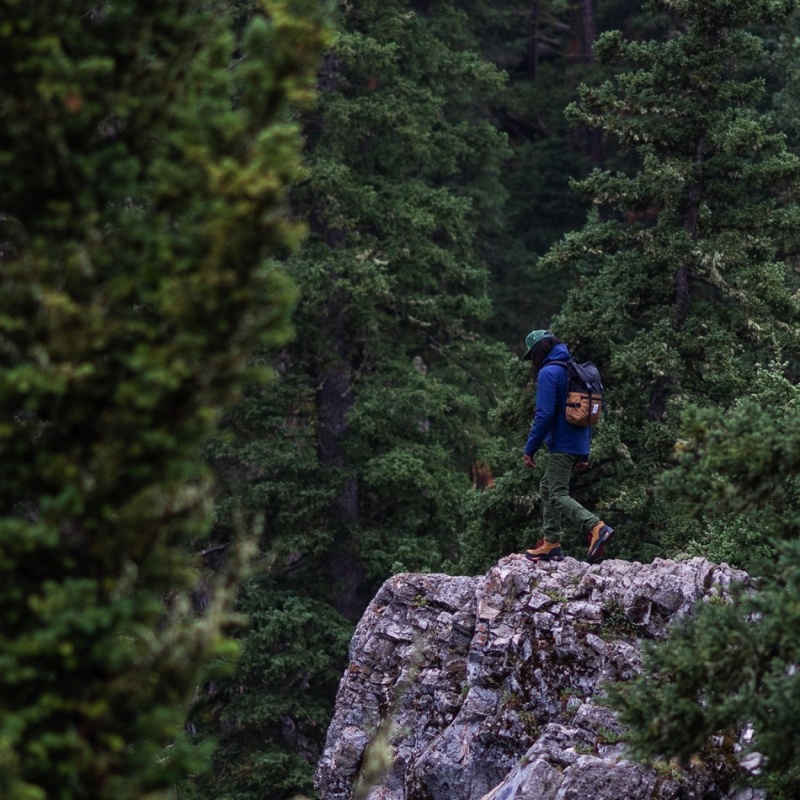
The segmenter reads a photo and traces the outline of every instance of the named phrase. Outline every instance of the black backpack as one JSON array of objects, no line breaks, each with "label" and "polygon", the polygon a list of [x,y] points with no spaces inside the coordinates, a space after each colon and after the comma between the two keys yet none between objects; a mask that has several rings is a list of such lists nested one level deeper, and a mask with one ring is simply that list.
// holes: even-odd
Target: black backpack
[{"label": "black backpack", "polygon": [[599,371],[593,362],[578,363],[573,357],[566,361],[551,361],[547,363],[561,365],[567,369],[567,389],[565,406],[565,414],[567,421],[574,425],[581,427],[593,426],[599,423],[603,407],[603,393],[604,389]]}]

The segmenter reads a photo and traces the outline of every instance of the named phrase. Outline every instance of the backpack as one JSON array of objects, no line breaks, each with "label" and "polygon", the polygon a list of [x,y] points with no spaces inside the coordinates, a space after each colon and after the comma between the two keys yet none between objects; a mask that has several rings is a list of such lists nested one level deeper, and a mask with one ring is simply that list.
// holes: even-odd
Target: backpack
[{"label": "backpack", "polygon": [[567,389],[565,405],[565,414],[567,421],[574,425],[581,427],[593,426],[599,423],[604,405],[603,400],[603,393],[604,389],[599,371],[593,362],[589,361],[580,364],[572,357],[569,361],[552,361],[548,363],[563,365],[567,370]]}]

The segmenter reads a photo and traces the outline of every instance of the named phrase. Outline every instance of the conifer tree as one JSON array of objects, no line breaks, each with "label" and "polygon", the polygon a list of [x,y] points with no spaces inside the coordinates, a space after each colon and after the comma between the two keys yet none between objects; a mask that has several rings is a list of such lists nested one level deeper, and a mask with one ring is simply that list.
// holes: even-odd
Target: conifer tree
[{"label": "conifer tree", "polygon": [[285,191],[299,175],[300,137],[289,111],[313,98],[314,72],[323,41],[317,2],[266,0],[268,12],[249,27],[233,70],[233,40],[222,21],[204,12],[201,2],[0,3],[0,383],[0,762],[0,795],[17,800],[157,798],[195,758],[180,736],[188,702],[209,654],[230,652],[228,589],[224,581],[208,586],[206,616],[196,620],[187,600],[198,579],[198,559],[186,549],[208,531],[210,481],[199,452],[221,411],[255,375],[247,364],[252,349],[286,341],[293,291],[288,280],[264,261],[297,245],[303,228],[287,219]]},{"label": "conifer tree", "polygon": [[[643,674],[633,682],[612,690],[612,701],[631,728],[626,738],[636,754],[644,759],[677,757],[686,760],[712,747],[712,735],[726,747],[734,740],[727,734],[751,725],[755,730],[751,750],[762,755],[757,773],[748,776],[751,783],[768,787],[771,800],[789,800],[800,794],[800,753],[798,749],[798,659],[800,586],[800,388],[783,377],[784,363],[761,369],[752,393],[738,401],[722,422],[709,412],[692,416],[693,446],[682,454],[680,465],[665,478],[672,493],[682,492],[686,502],[706,511],[713,524],[708,539],[709,557],[743,561],[752,569],[760,567],[757,593],[743,594],[732,604],[703,603],[686,623],[676,626],[667,640],[646,651]],[[732,763],[743,756],[730,751],[728,755]]]},{"label": "conifer tree", "polygon": [[[502,85],[500,73],[477,56],[465,16],[456,3],[360,0],[340,6],[335,40],[320,73],[321,104],[303,120],[308,144],[308,177],[294,189],[295,211],[309,222],[310,235],[300,255],[286,263],[302,294],[294,317],[295,339],[274,362],[280,378],[274,386],[254,388],[228,415],[208,456],[220,481],[214,541],[228,540],[239,512],[263,525],[261,570],[242,595],[242,610],[252,615],[240,671],[231,681],[216,681],[192,719],[200,734],[219,733],[215,772],[197,790],[203,797],[278,798],[309,790],[353,626],[383,579],[396,571],[442,569],[455,554],[462,521],[461,498],[470,488],[470,467],[491,457],[492,442],[486,431],[486,413],[500,387],[505,349],[487,343],[482,333],[488,310],[486,267],[475,253],[475,231],[494,217],[503,195],[497,183],[498,164],[505,152],[503,137],[479,114],[486,94]],[[266,670],[264,653],[274,656]]]},{"label": "conifer tree", "polygon": [[[656,476],[670,466],[679,443],[681,414],[691,404],[722,412],[747,391],[756,374],[756,364],[797,353],[798,304],[790,274],[776,247],[798,228],[796,193],[800,161],[786,149],[785,138],[759,109],[764,91],[762,42],[749,28],[784,23],[795,6],[790,2],[746,2],[737,4],[672,0],[645,4],[647,11],[672,15],[675,34],[663,40],[630,41],[617,31],[601,35],[595,48],[598,60],[620,71],[616,78],[596,87],[585,86],[567,113],[575,124],[598,127],[637,158],[635,171],[596,170],[575,188],[593,201],[598,211],[581,231],[568,235],[541,262],[549,269],[580,267],[583,279],[551,326],[583,358],[591,358],[601,367],[608,389],[608,412],[593,441],[594,462],[600,467],[582,478],[577,488],[587,503],[614,520],[620,531],[614,549],[617,555],[645,558],[682,548],[687,543],[687,519],[652,491]],[[509,400],[508,419],[521,420],[527,415]]]},{"label": "conifer tree", "polygon": [[596,85],[609,76],[613,69],[595,61],[591,47],[600,32],[620,28],[638,38],[660,32],[666,23],[660,16],[641,13],[639,0],[611,0],[601,3],[584,0],[477,0],[469,5],[470,22],[485,57],[509,75],[504,89],[487,98],[493,121],[507,135],[511,154],[502,165],[500,179],[507,196],[502,217],[479,235],[479,245],[490,263],[493,310],[489,330],[514,349],[528,330],[547,327],[581,274],[578,265],[559,271],[538,268],[539,258],[566,233],[583,225],[592,201],[571,191],[569,181],[585,177],[593,166],[615,168],[626,156],[602,145],[601,131],[584,126],[570,127],[563,112],[566,106],[577,98],[578,86],[584,82]]},{"label": "conifer tree", "polygon": [[798,304],[785,263],[777,257],[777,244],[798,227],[797,190],[800,160],[787,150],[784,136],[758,108],[764,90],[762,40],[749,30],[754,26],[781,25],[795,9],[792,2],[751,2],[736,5],[687,2],[648,3],[647,8],[675,13],[685,26],[681,34],[662,42],[631,42],[614,33],[603,36],[597,47],[599,60],[628,67],[616,80],[597,89],[585,89],[570,114],[577,123],[600,124],[607,133],[637,153],[641,165],[633,176],[596,172],[578,188],[617,212],[614,218],[591,225],[553,250],[548,263],[600,258],[580,292],[573,293],[557,324],[569,340],[590,343],[590,354],[605,365],[616,411],[605,437],[622,456],[604,501],[631,523],[628,539],[654,542],[653,530],[666,530],[665,545],[681,545],[680,523],[663,514],[647,488],[672,456],[682,410],[690,403],[722,410],[745,393],[755,378],[755,364],[797,351]]},{"label": "conifer tree", "polygon": [[[648,3],[648,10],[678,16],[677,35],[664,41],[631,42],[614,33],[600,38],[597,57],[624,70],[613,82],[585,91],[570,113],[577,123],[600,125],[639,156],[635,174],[597,172],[580,185],[606,213],[552,250],[546,262],[553,266],[582,263],[587,278],[552,327],[603,367],[610,388],[610,417],[598,431],[594,452],[609,473],[591,493],[617,515],[623,537],[651,538],[653,548],[615,545],[644,556],[694,545],[701,552],[760,568],[759,592],[730,605],[705,604],[665,642],[648,650],[643,677],[612,695],[632,729],[628,739],[640,756],[700,757],[716,732],[725,747],[730,730],[749,722],[755,726],[754,749],[766,756],[760,770],[773,798],[796,797],[800,788],[797,743],[798,446],[797,389],[783,373],[796,360],[798,312],[793,277],[777,248],[793,238],[797,220],[798,159],[787,151],[784,138],[759,111],[764,83],[759,71],[763,49],[752,28],[765,25],[785,26],[797,4],[790,2],[672,2]],[[524,510],[496,497],[482,507],[482,532],[491,531],[496,514],[518,522]],[[512,398],[501,412],[512,420],[522,403]],[[474,533],[469,542],[476,556],[487,556]]]},{"label": "conifer tree", "polygon": [[580,22],[564,0],[494,0],[470,5],[470,21],[485,57],[509,75],[505,86],[487,100],[495,123],[509,138],[510,157],[503,162],[500,179],[508,196],[502,217],[481,235],[480,244],[490,264],[493,307],[490,330],[509,345],[516,345],[521,332],[546,325],[562,303],[575,275],[546,273],[535,268],[538,258],[566,232],[582,224],[589,204],[576,198],[569,190],[569,178],[585,175],[590,167],[590,155],[584,141],[568,128],[562,111],[576,96],[577,87],[594,69],[571,55],[571,41],[582,38]]}]

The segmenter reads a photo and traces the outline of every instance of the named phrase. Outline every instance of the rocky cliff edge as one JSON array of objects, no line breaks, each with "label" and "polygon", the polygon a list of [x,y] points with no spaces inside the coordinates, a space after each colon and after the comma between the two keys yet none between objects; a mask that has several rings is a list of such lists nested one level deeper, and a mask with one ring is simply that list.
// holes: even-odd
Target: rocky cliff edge
[{"label": "rocky cliff edge", "polygon": [[758,800],[762,793],[737,786],[742,742],[720,744],[716,754],[683,770],[669,763],[646,767],[626,759],[624,731],[613,712],[602,704],[603,683],[626,681],[639,671],[641,640],[663,637],[670,620],[690,613],[696,602],[727,602],[732,584],[750,585],[748,574],[698,558],[678,563],[659,559],[650,564],[609,560],[593,566],[568,558],[562,562],[533,564],[517,554],[503,559],[483,577],[460,577],[432,574],[399,574],[387,580],[357,625],[316,779],[320,800],[689,800]]}]

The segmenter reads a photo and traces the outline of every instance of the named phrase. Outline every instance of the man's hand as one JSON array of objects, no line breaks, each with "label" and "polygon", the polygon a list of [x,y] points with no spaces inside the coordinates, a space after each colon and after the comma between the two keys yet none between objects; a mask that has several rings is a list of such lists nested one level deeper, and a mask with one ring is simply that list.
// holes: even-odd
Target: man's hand
[{"label": "man's hand", "polygon": [[533,468],[534,466],[534,461],[532,457],[526,454],[523,454],[523,461],[526,467],[529,468]]}]

